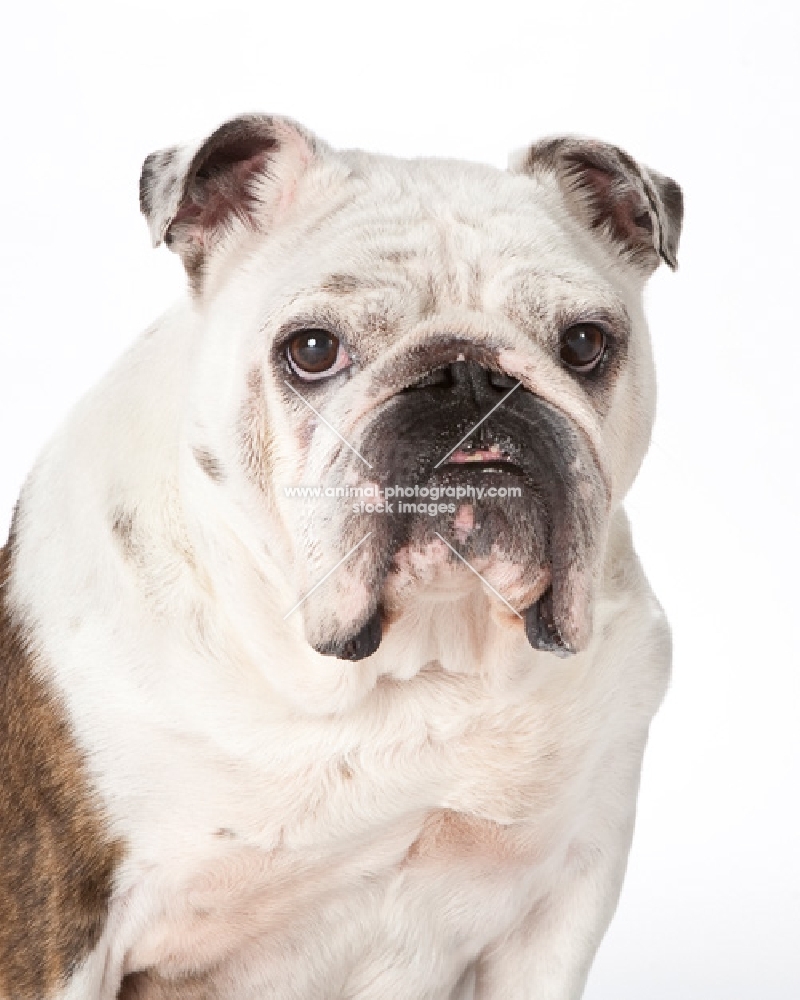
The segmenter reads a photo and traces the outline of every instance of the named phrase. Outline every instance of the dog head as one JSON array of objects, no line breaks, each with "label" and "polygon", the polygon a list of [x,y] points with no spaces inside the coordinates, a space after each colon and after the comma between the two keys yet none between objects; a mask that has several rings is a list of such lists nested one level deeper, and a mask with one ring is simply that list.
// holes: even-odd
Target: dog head
[{"label": "dog head", "polygon": [[532,646],[564,655],[585,648],[592,629],[592,605],[611,516],[632,483],[648,444],[654,409],[654,373],[641,300],[643,284],[662,259],[674,269],[683,212],[679,186],[610,145],[576,138],[545,139],[514,156],[508,171],[439,159],[405,161],[331,148],[288,119],[252,115],[231,120],[199,145],[156,152],[144,161],[140,200],[155,244],[163,241],[184,260],[197,318],[196,365],[192,375],[186,441],[251,551],[269,552],[267,570],[298,605],[285,627],[300,629],[313,650],[350,660],[369,656],[415,592],[448,579],[479,577],[511,628],[523,626]]}]

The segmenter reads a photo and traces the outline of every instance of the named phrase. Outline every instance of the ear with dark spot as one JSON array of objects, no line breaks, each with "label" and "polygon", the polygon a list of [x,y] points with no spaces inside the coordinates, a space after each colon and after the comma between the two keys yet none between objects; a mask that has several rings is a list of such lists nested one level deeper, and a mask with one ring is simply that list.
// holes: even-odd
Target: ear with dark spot
[{"label": "ear with dark spot", "polygon": [[240,226],[256,229],[267,227],[291,201],[297,179],[322,147],[319,141],[300,126],[287,119],[261,115],[248,115],[229,120],[202,142],[193,146],[173,147],[152,154],[144,160],[140,181],[140,207],[147,220],[154,247],[163,242],[181,256],[195,291],[199,288],[209,255],[225,236]]},{"label": "ear with dark spot", "polygon": [[674,270],[677,266],[677,253],[683,217],[683,199],[681,189],[673,180],[639,164],[618,147],[597,141],[572,137],[557,137],[541,141],[511,157],[511,172],[535,175],[549,172],[555,175],[570,210],[588,227],[609,241],[616,252],[647,273],[653,271],[661,258]]}]

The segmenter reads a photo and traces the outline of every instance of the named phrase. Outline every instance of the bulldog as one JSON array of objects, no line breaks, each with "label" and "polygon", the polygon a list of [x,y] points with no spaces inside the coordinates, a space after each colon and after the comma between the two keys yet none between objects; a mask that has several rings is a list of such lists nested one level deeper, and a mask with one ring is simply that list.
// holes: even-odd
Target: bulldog
[{"label": "bulldog", "polygon": [[683,213],[680,187],[612,145],[569,136],[541,141],[513,156],[508,170],[440,159],[404,160],[332,148],[289,119],[254,114],[229,121],[199,144],[156,152],[144,161],[139,194],[152,239],[180,255],[189,277],[186,298],[143,334],[48,444],[22,490],[0,568],[0,993],[5,1000],[569,1000],[580,997],[593,956],[616,906],[632,834],[640,768],[648,727],[668,684],[670,631],[634,553],[622,504],[649,444],[656,389],[641,291],[661,259],[674,269]]}]

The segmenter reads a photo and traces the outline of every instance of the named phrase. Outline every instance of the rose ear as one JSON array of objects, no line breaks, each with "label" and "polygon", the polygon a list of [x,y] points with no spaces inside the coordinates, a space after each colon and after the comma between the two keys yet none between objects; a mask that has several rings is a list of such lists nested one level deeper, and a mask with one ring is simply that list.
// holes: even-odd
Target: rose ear
[{"label": "rose ear", "polygon": [[551,173],[557,180],[570,210],[588,229],[601,233],[617,253],[648,274],[657,267],[660,257],[674,270],[677,266],[677,253],[683,217],[683,196],[680,188],[673,180],[639,164],[618,147],[596,141],[572,137],[557,137],[543,140],[513,155],[509,169],[516,173],[540,174]]},{"label": "rose ear", "polygon": [[195,291],[199,290],[208,258],[223,238],[239,225],[258,230],[274,221],[279,209],[291,200],[294,184],[321,146],[317,139],[290,120],[264,115],[248,115],[229,120],[202,142],[191,146],[173,147],[153,153],[145,159],[140,177],[140,207],[147,221],[154,247],[163,242],[181,257]]}]

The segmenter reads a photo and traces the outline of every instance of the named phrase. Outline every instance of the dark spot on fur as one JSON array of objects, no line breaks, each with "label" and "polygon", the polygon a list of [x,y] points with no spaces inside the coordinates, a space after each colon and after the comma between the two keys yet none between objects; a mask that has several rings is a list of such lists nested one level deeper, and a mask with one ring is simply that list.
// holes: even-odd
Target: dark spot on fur
[{"label": "dark spot on fur", "polygon": [[[186,243],[184,248],[180,251],[187,274],[190,289],[193,295],[199,296],[202,290],[205,274],[205,266],[206,254],[200,245]],[[171,229],[165,236],[165,244],[173,250],[173,245],[177,242],[173,237]]]},{"label": "dark spot on fur", "polygon": [[218,829],[214,833],[214,837],[221,839],[236,839],[236,833],[230,828],[223,827]]},{"label": "dark spot on fur", "polygon": [[446,295],[449,302],[453,305],[460,305],[462,296],[459,280],[456,271],[452,268],[448,268],[445,278]]},{"label": "dark spot on fur", "polygon": [[111,525],[111,530],[121,549],[126,558],[130,558],[133,554],[134,546],[133,540],[134,516],[131,512],[121,508],[117,508],[113,511]]},{"label": "dark spot on fur", "polygon": [[363,316],[362,323],[362,330],[371,336],[380,337],[390,336],[393,332],[394,325],[389,307],[386,301],[374,298],[366,304]]},{"label": "dark spot on fur", "polygon": [[223,481],[225,477],[224,471],[220,462],[209,450],[201,447],[194,447],[193,454],[197,463],[209,478],[218,483]]},{"label": "dark spot on fur", "polygon": [[99,805],[92,794],[81,753],[74,741],[67,718],[60,704],[34,669],[35,656],[26,633],[8,605],[8,587],[14,555],[13,535],[0,554],[0,835],[0,996],[11,998],[44,997],[58,990],[98,943],[107,917],[114,873],[123,855],[122,845],[110,839]]},{"label": "dark spot on fur", "polygon": [[[171,166],[177,154],[177,147],[170,147],[147,156],[143,164],[139,184],[140,208],[145,217],[149,218],[155,206],[155,197],[159,179],[165,170]],[[172,180],[170,184],[164,185],[166,194],[174,187],[176,182]]]},{"label": "dark spot on fur", "polygon": [[392,264],[403,264],[407,263],[418,256],[417,251],[408,249],[400,249],[398,250],[390,250],[386,251],[381,254],[382,259]]},{"label": "dark spot on fur", "polygon": [[475,311],[479,311],[482,307],[481,294],[481,289],[483,277],[480,264],[473,262],[469,268],[469,281],[467,297],[467,303],[469,308]]},{"label": "dark spot on fur", "polygon": [[436,314],[438,308],[439,290],[435,279],[432,274],[428,274],[420,294],[419,309],[419,314],[422,319],[429,318]]},{"label": "dark spot on fur", "polygon": [[345,296],[354,294],[364,287],[364,282],[356,276],[340,273],[334,273],[327,277],[321,284],[321,290],[330,294]]},{"label": "dark spot on fur", "polygon": [[267,422],[263,385],[263,376],[260,368],[256,367],[250,371],[247,381],[247,390],[239,421],[238,437],[241,460],[249,479],[264,493],[268,495],[271,491],[270,478],[272,438]]}]

